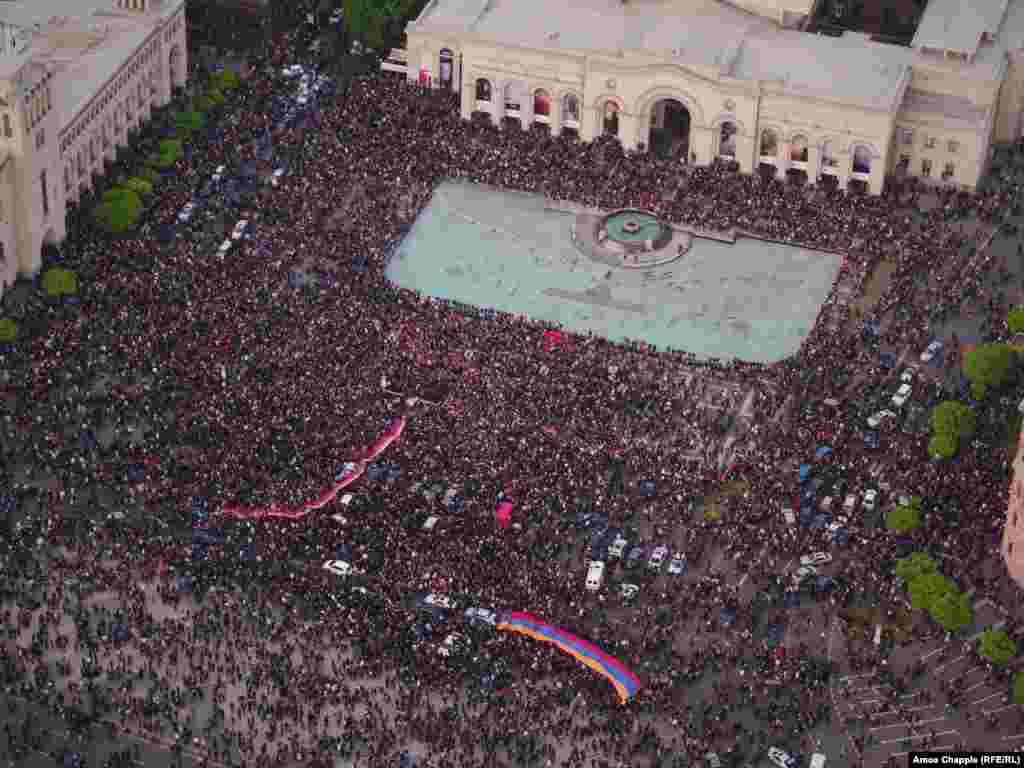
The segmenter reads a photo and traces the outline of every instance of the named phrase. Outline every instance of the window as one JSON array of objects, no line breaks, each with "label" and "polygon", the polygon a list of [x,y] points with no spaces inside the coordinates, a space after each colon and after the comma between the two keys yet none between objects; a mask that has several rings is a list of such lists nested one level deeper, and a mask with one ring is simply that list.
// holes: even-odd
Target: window
[{"label": "window", "polygon": [[901,129],[901,143],[905,146],[910,146],[913,144],[914,132],[910,129]]},{"label": "window", "polygon": [[959,142],[955,140],[950,140],[947,145],[949,154],[956,154],[959,150]]},{"label": "window", "polygon": [[44,216],[48,216],[49,210],[48,192],[47,185],[46,171],[44,169],[40,175],[43,210]]},{"label": "window", "polygon": [[772,129],[767,129],[762,132],[760,146],[760,156],[775,156],[778,152],[778,140],[777,135]]},{"label": "window", "polygon": [[944,167],[943,178],[946,179],[953,177],[955,173],[954,163],[946,163]]},{"label": "window", "polygon": [[70,191],[71,187],[71,172],[69,166],[65,166],[64,173],[65,187],[66,191]]},{"label": "window", "polygon": [[909,166],[910,162],[910,156],[906,154],[901,154],[899,157],[899,161],[898,165],[905,169]]},{"label": "window", "polygon": [[45,143],[45,136],[44,129],[40,128],[37,134],[36,145],[36,149],[41,148]]},{"label": "window", "polygon": [[930,149],[934,149],[936,145],[937,140],[933,137],[927,137],[925,144],[926,148]]},{"label": "window", "polygon": [[927,159],[922,160],[921,175],[924,177],[931,177],[932,165],[931,160]]},{"label": "window", "polygon": [[11,138],[13,134],[12,131],[10,117],[8,113],[4,113],[2,118],[3,122],[3,132],[5,137]]},{"label": "window", "polygon": [[1008,556],[1013,554],[1014,544],[1012,541],[1008,543],[1007,552]]}]

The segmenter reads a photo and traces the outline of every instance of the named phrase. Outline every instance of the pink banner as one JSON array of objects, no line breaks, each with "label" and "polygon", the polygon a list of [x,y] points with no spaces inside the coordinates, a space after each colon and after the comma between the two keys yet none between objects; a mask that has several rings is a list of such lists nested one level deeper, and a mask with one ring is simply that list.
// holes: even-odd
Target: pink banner
[{"label": "pink banner", "polygon": [[405,417],[393,419],[388,429],[373,445],[366,449],[366,456],[356,462],[355,468],[347,472],[337,481],[314,500],[299,507],[289,507],[275,502],[267,507],[248,507],[227,505],[222,508],[222,514],[241,519],[257,519],[272,518],[293,520],[302,518],[313,510],[319,510],[335,499],[338,493],[363,475],[368,464],[400,437],[406,425]]},{"label": "pink banner", "polygon": [[495,513],[495,517],[498,523],[501,528],[506,528],[510,525],[513,508],[513,504],[507,501],[503,501],[498,506]]}]

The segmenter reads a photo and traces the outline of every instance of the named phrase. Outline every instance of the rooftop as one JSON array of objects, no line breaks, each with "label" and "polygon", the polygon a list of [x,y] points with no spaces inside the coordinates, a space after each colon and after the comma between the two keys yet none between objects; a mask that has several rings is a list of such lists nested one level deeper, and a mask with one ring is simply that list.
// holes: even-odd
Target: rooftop
[{"label": "rooftop", "polygon": [[975,128],[983,124],[986,116],[986,111],[976,105],[967,98],[941,94],[929,93],[908,89],[904,99],[901,112],[906,113],[918,113],[928,115],[940,114],[948,120],[958,122],[967,127]]},{"label": "rooftop", "polygon": [[1008,0],[929,0],[912,43],[915,48],[924,47],[961,52],[974,55],[981,43],[983,34],[995,40],[1008,5]]}]

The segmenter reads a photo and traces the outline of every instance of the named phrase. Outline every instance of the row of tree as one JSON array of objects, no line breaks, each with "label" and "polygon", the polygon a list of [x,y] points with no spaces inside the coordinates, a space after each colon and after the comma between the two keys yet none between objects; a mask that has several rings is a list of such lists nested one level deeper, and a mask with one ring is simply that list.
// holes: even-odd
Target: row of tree
[{"label": "row of tree", "polygon": [[927,611],[933,620],[949,632],[958,632],[973,623],[973,609],[970,598],[964,592],[960,591],[952,580],[940,573],[937,562],[929,555],[922,552],[917,552],[897,561],[896,574],[903,582],[910,597],[911,604],[915,609]]}]

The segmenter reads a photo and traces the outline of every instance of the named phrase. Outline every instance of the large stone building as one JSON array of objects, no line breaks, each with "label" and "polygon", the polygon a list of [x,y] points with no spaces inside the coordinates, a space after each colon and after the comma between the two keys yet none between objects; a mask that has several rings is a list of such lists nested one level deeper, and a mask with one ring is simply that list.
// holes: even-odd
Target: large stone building
[{"label": "large stone building", "polygon": [[38,271],[44,243],[58,243],[65,236],[66,205],[91,186],[93,173],[103,174],[105,159],[114,160],[117,146],[125,144],[127,130],[147,120],[152,107],[169,102],[173,87],[184,85],[187,73],[185,0],[17,0],[0,3],[0,292],[20,274],[31,275]]},{"label": "large stone building", "polygon": [[835,37],[802,32],[813,11],[813,0],[738,0],[733,5],[711,0],[432,0],[407,30],[407,48],[385,65],[391,69],[404,56],[409,78],[460,91],[463,117],[479,111],[497,122],[575,132],[586,141],[604,132],[615,133],[626,148],[674,152],[691,163],[706,164],[719,156],[737,161],[743,173],[758,170],[812,183],[854,184],[878,194],[887,176],[910,175],[971,189],[983,175],[991,143],[1021,136],[1024,99],[1024,0],[930,0],[910,46],[884,44],[858,32]]},{"label": "large stone building", "polygon": [[1009,573],[1020,585],[1024,586],[1024,432],[1022,432],[1012,474],[1007,514],[1002,545],[1002,553]]}]

